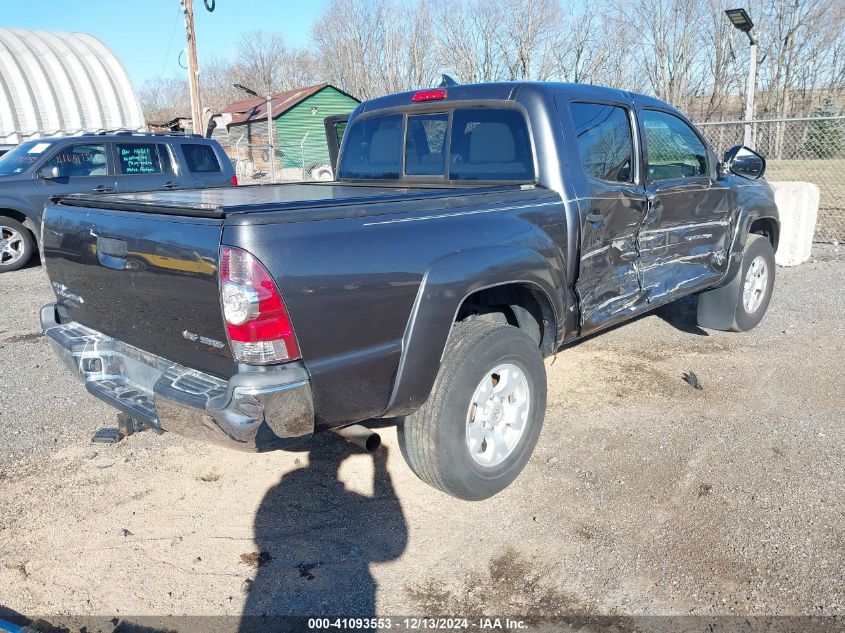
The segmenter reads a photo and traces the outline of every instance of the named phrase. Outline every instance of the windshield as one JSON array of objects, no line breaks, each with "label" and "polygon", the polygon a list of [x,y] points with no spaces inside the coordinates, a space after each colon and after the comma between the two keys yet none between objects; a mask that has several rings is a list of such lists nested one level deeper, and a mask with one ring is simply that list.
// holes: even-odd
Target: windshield
[{"label": "windshield", "polygon": [[339,180],[398,180],[404,176],[425,177],[455,181],[531,182],[535,177],[531,141],[524,115],[515,108],[474,108],[456,108],[451,112],[417,113],[412,112],[369,116],[353,122],[347,130],[338,172]]},{"label": "windshield", "polygon": [[5,154],[0,159],[0,175],[9,175],[21,173],[25,171],[42,156],[47,149],[51,147],[52,142],[41,140],[35,141],[28,141],[17,146]]}]

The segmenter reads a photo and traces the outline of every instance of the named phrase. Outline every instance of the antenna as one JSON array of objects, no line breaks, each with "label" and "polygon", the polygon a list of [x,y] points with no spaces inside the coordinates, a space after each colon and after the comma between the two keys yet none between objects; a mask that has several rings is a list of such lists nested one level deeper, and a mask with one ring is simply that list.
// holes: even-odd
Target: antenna
[{"label": "antenna", "polygon": [[456,81],[450,76],[446,74],[442,74],[442,78],[441,82],[438,87],[443,88],[447,88],[459,85],[457,81]]}]

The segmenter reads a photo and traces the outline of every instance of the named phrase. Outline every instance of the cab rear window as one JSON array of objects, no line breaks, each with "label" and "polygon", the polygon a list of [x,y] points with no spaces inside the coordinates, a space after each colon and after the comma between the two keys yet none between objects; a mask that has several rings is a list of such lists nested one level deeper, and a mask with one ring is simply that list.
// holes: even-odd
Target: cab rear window
[{"label": "cab rear window", "polygon": [[450,112],[385,114],[361,118],[348,127],[338,172],[340,180],[397,180],[404,177],[456,181],[486,181],[529,182],[535,178],[531,140],[523,113],[513,108],[457,108]]}]

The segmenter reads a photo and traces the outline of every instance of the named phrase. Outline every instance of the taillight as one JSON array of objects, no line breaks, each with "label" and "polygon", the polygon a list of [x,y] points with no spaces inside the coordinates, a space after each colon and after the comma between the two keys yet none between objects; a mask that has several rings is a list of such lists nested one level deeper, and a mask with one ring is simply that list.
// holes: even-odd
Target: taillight
[{"label": "taillight", "polygon": [[300,354],[294,331],[278,289],[266,268],[251,253],[232,247],[222,246],[221,251],[220,284],[223,313],[229,339],[235,360],[242,363],[263,365],[298,359]]},{"label": "taillight", "polygon": [[236,175],[233,175],[231,178],[231,182],[232,186],[238,186],[238,180]]},{"label": "taillight", "polygon": [[418,102],[434,100],[441,100],[446,98],[446,91],[443,89],[430,89],[416,92],[412,96],[412,102]]}]

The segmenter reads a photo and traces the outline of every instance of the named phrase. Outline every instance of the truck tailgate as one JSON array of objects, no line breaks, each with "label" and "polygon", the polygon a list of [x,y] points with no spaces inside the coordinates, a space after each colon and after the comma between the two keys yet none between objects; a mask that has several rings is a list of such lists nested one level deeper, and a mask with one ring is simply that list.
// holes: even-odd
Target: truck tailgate
[{"label": "truck tailgate", "polygon": [[138,348],[185,366],[228,378],[233,372],[233,362],[227,339],[219,300],[218,283],[218,259],[222,219],[100,210],[88,207],[48,204],[44,212],[43,247],[47,271],[63,315],[67,318]]}]

